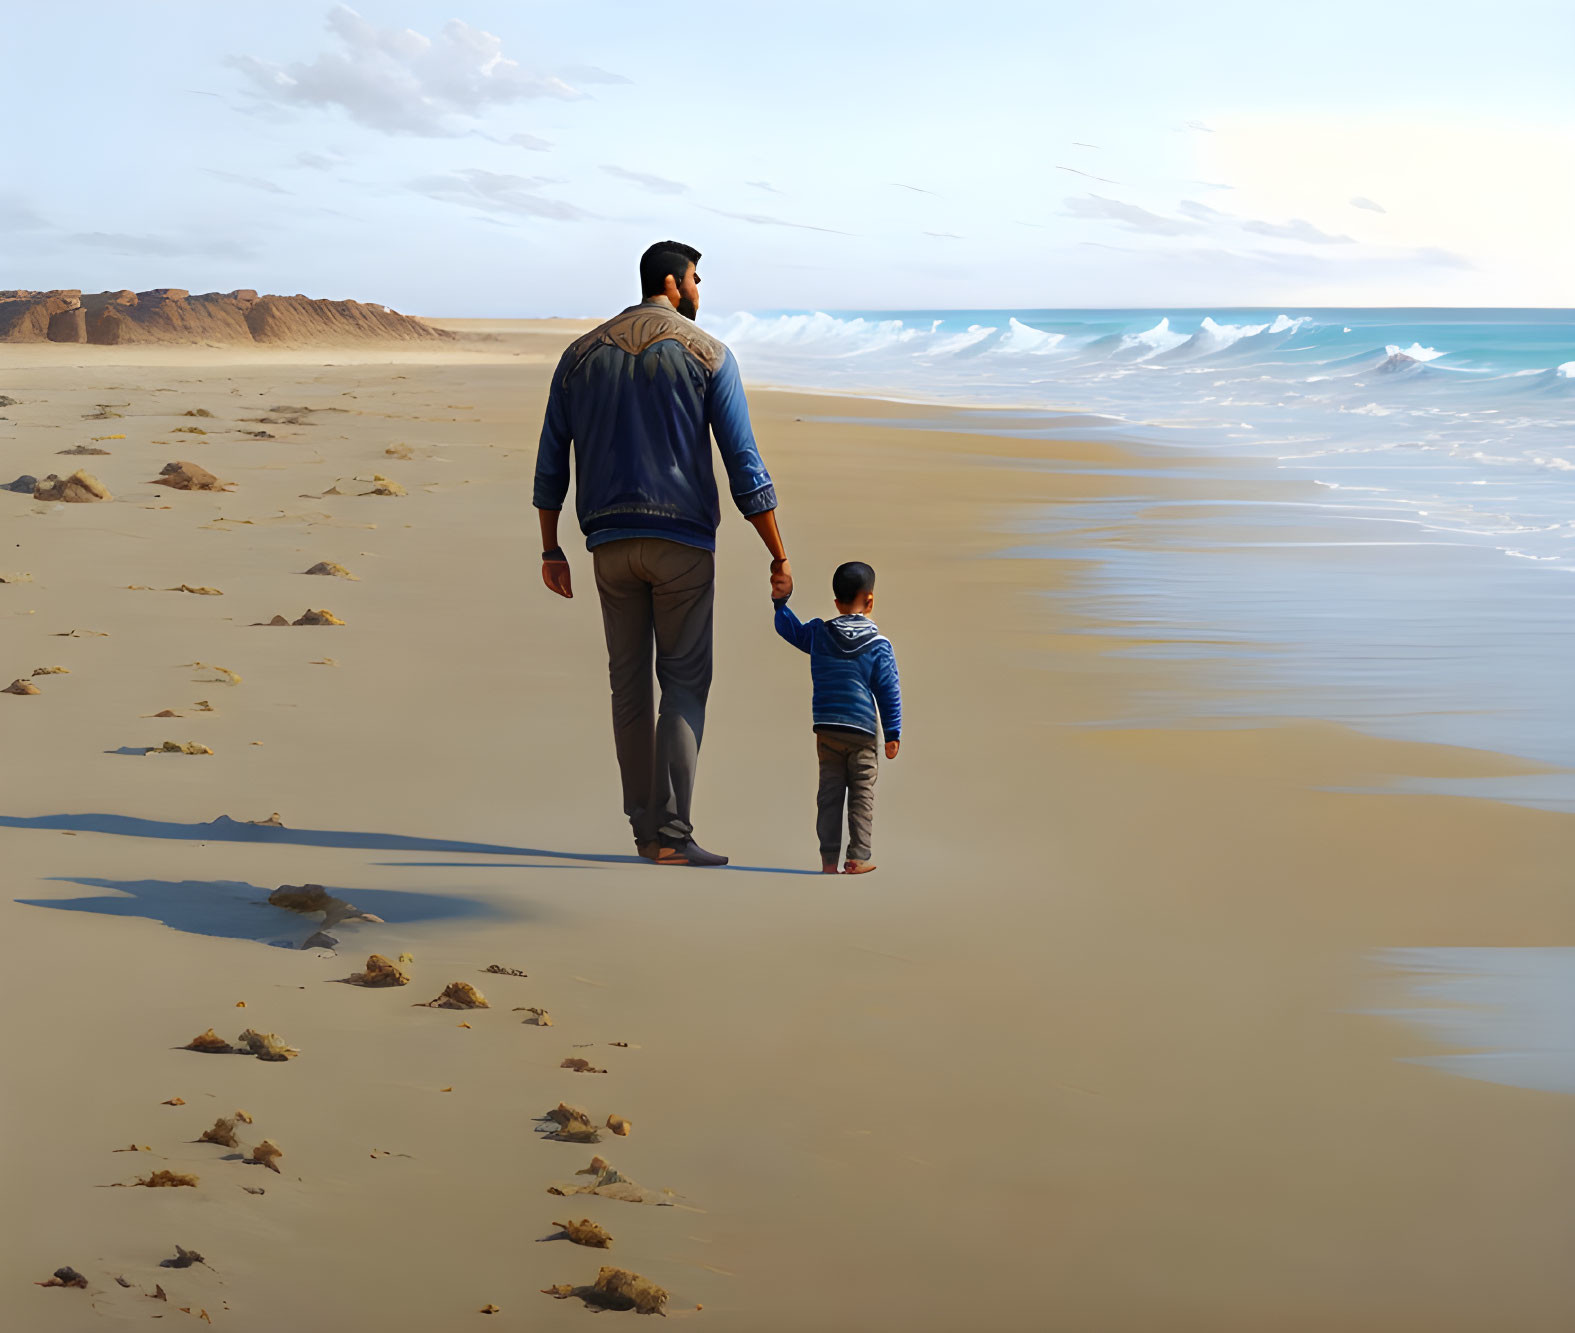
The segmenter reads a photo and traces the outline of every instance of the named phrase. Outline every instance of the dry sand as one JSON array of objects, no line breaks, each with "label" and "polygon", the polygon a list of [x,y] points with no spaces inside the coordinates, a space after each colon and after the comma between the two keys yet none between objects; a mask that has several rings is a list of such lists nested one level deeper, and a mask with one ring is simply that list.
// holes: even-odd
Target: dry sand
[{"label": "dry sand", "polygon": [[[539,1293],[615,1262],[667,1287],[670,1310],[723,1330],[1048,1329],[1077,1333],[1567,1330],[1575,1319],[1567,1256],[1575,1208],[1569,1102],[1404,1063],[1432,1049],[1412,1031],[1362,1012],[1384,946],[1567,943],[1570,817],[1451,797],[1354,794],[1391,776],[1512,773],[1501,756],[1374,740],[1326,723],[1136,730],[1095,727],[1159,679],[1207,698],[1221,687],[1198,668],[1108,654],[1107,626],[1064,618],[1040,591],[1079,576],[1076,562],[995,559],[1028,507],[1117,492],[1186,495],[1190,484],[1123,475],[1132,455],[1107,445],[1025,443],[953,433],[815,424],[823,400],[757,391],[751,400],[808,616],[837,561],[863,557],[881,571],[878,618],[901,658],[909,729],[879,788],[875,874],[855,881],[812,874],[814,763],[804,662],[771,633],[765,562],[749,527],[729,514],[719,545],[718,665],[697,802],[700,840],[735,857],[728,872],[662,870],[633,860],[619,809],[590,561],[571,546],[581,596],[566,605],[539,587],[530,482],[546,374],[577,324],[440,321],[467,335],[451,346],[329,351],[24,347],[0,362],[2,476],[67,470],[56,451],[113,434],[90,464],[115,501],[55,507],[0,491],[0,676],[60,664],[35,697],[0,696],[5,1168],[0,1311],[29,1333],[201,1316],[231,1330],[454,1329],[477,1323],[580,1328],[589,1312]],[[317,882],[385,922],[337,925],[338,951],[296,948],[318,924],[265,904],[276,886]],[[598,1154],[672,1206],[548,1195]],[[595,1147],[544,1140],[531,1121],[563,1101],[634,1123]],[[301,1055],[283,1063],[179,1049],[205,1029],[276,1032]],[[244,1151],[266,1138],[283,1149],[277,1175],[197,1136],[239,1107]],[[372,953],[411,954],[407,987],[337,985]],[[149,484],[170,460],[196,461],[236,489],[185,493]],[[584,1216],[612,1232],[610,1252],[541,1239]],[[487,1010],[416,1008],[456,980],[480,987]],[[160,1168],[197,1174],[195,1189],[102,1189]],[[31,1286],[67,1263],[89,1277],[88,1291]],[[344,626],[252,627],[326,607]],[[279,813],[283,830],[202,824]],[[139,753],[168,740],[211,747],[212,755]],[[303,575],[320,560],[343,564],[357,580]],[[181,1244],[208,1263],[162,1270]],[[380,473],[409,494],[366,497]]]}]

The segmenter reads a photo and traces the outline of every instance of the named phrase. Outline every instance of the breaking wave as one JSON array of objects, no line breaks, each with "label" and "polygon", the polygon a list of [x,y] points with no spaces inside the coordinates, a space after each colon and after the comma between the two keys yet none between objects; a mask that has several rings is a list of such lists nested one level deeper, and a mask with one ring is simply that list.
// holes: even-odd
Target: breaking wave
[{"label": "breaking wave", "polygon": [[1317,457],[1331,482],[1369,489],[1374,481],[1424,519],[1448,508],[1454,528],[1489,530],[1511,518],[1539,534],[1536,555],[1575,569],[1575,318],[1561,312],[1524,312],[1524,319],[1474,318],[1472,312],[1352,311],[1068,311],[784,312],[702,316],[704,325],[733,348],[752,381],[943,403],[1073,411],[1066,428],[1116,430],[1150,439],[1296,460]]}]

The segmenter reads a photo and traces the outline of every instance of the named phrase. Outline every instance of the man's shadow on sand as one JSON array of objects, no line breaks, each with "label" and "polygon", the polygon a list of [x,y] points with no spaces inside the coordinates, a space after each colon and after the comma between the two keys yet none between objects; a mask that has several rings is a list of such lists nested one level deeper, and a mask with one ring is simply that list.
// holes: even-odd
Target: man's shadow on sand
[{"label": "man's shadow on sand", "polygon": [[[527,856],[540,859],[649,866],[639,856],[589,852],[585,853],[374,832],[299,829],[241,822],[222,815],[210,822],[187,824],[100,813],[30,817],[0,816],[0,828],[21,828],[206,842],[241,842],[346,849],[502,856]],[[806,869],[733,865],[724,869],[757,873],[794,875],[818,873]],[[444,863],[423,862],[410,864],[439,865]]]},{"label": "man's shadow on sand", "polygon": [[[255,941],[296,949],[322,925],[318,917],[305,917],[267,904],[268,889],[243,881],[207,880],[169,881],[155,879],[121,880],[91,877],[57,876],[51,880],[110,891],[72,899],[17,899],[19,903],[61,910],[155,920],[175,930],[212,937]],[[529,918],[534,914],[527,905],[511,905],[507,910],[470,898],[419,892],[325,886],[333,896],[349,899],[355,906],[395,926],[437,921]],[[352,949],[351,936],[362,927],[352,921],[331,928]]]}]

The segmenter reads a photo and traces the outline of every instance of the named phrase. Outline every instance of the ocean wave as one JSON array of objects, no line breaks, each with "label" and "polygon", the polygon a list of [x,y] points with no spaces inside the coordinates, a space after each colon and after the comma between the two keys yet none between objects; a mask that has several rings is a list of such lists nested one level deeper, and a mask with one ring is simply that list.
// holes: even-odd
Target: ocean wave
[{"label": "ocean wave", "polygon": [[1008,323],[1008,331],[999,338],[992,351],[1011,354],[1040,355],[1057,350],[1066,339],[1063,333],[1038,330],[1010,316]]},{"label": "ocean wave", "polygon": [[741,311],[714,322],[706,319],[703,326],[724,342],[739,347],[787,351],[806,351],[839,356],[854,355],[913,344],[933,334],[944,321],[935,319],[927,329],[908,325],[901,319],[872,320],[861,317],[843,319],[821,312],[764,317]]},{"label": "ocean wave", "polygon": [[1414,362],[1428,362],[1447,354],[1431,347],[1424,347],[1414,341],[1411,346],[1403,349],[1396,344],[1390,344],[1385,347],[1386,355],[1391,358],[1399,356]]}]

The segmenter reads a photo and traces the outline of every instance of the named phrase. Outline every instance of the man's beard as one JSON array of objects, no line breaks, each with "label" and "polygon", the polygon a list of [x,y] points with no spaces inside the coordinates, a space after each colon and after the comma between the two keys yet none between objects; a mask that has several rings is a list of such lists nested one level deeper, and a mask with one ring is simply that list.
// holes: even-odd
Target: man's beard
[{"label": "man's beard", "polygon": [[676,306],[678,313],[692,321],[697,317],[697,302],[686,296],[680,296]]}]

